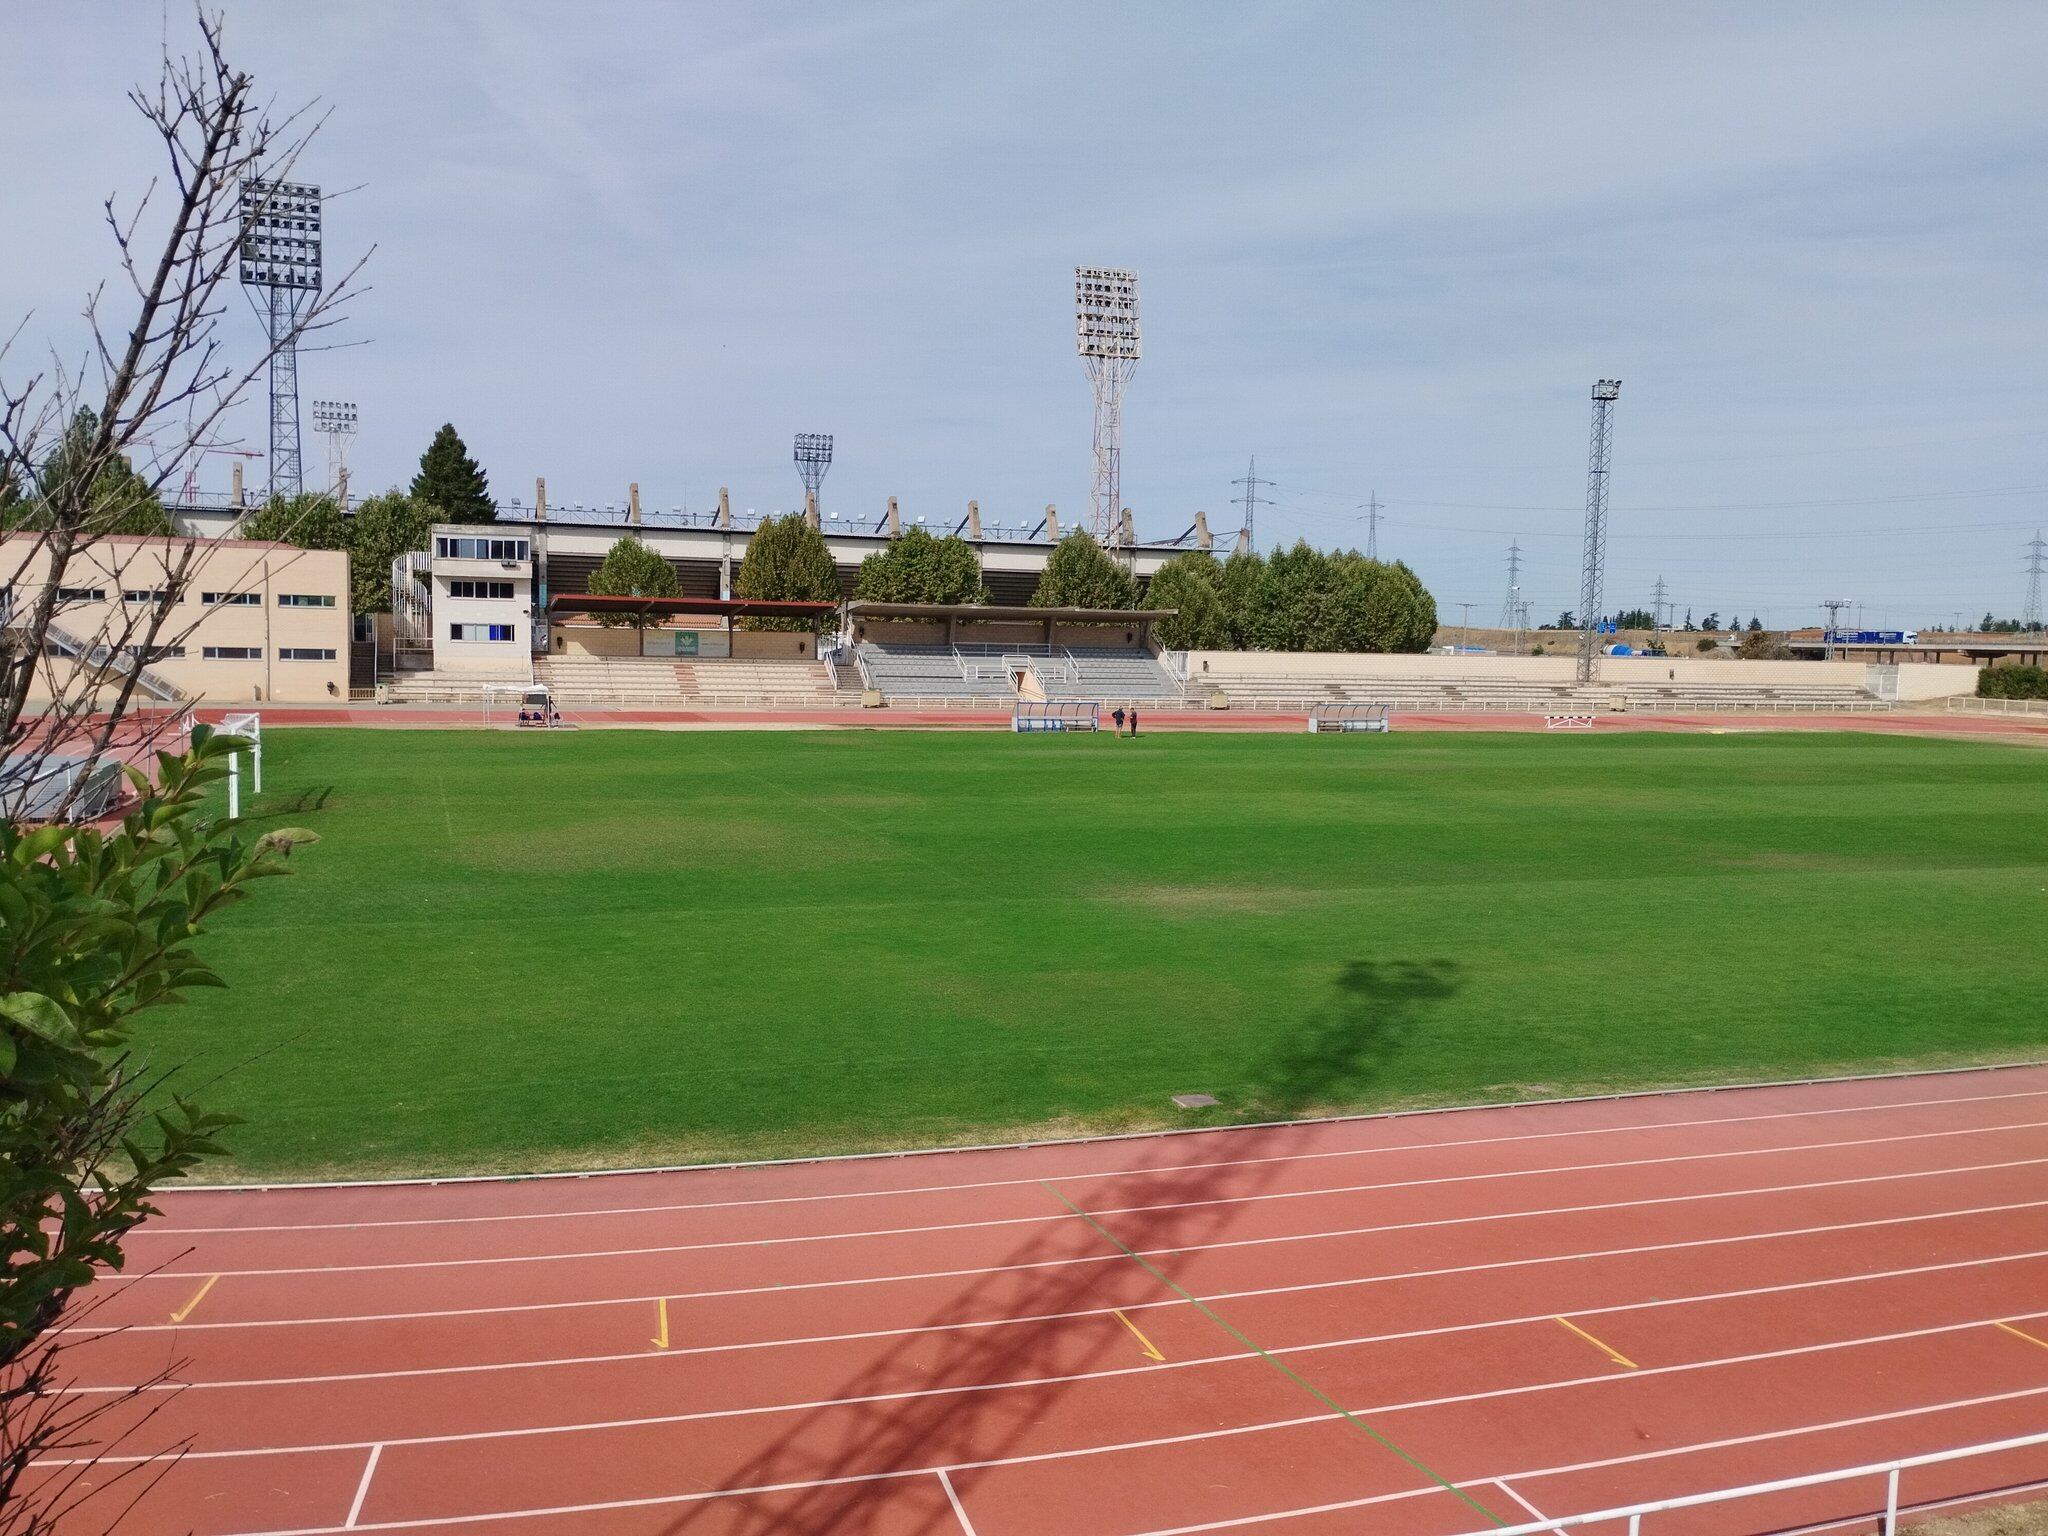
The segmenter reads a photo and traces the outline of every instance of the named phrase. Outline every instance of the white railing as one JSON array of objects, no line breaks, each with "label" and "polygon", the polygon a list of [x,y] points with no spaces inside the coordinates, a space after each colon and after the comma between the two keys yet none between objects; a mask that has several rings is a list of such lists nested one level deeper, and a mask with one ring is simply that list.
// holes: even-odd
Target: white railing
[{"label": "white railing", "polygon": [[1957,695],[1937,702],[1951,712],[2009,715],[2048,715],[2048,701],[2043,700]]},{"label": "white railing", "polygon": [[[1642,1536],[1644,1517],[1679,1510],[1697,1508],[1842,1482],[1884,1478],[1885,1498],[1879,1536],[1896,1536],[1899,1526],[1901,1474],[1909,1470],[2006,1452],[2048,1446],[2048,1432],[1766,1482],[1494,1528],[1483,1536],[1547,1536],[1581,1529],[1598,1524],[1626,1522],[1628,1536]],[[1989,1489],[1974,1497],[1993,1498],[2005,1488]],[[1512,1474],[1502,1481],[1514,1482]]]}]

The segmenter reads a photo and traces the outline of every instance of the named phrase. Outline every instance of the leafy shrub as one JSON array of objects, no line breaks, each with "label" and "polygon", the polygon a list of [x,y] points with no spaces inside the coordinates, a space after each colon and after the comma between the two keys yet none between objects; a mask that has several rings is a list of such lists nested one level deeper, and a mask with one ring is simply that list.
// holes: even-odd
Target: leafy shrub
[{"label": "leafy shrub", "polygon": [[1977,685],[1977,696],[1990,698],[2033,699],[2048,700],[2048,671],[2038,666],[2015,664],[1985,668],[1980,672]]}]

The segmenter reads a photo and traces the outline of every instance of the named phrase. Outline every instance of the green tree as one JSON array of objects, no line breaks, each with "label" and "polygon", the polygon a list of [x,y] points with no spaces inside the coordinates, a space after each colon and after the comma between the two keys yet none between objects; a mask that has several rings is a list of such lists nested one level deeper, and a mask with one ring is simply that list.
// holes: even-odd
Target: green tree
[{"label": "green tree", "polygon": [[954,536],[935,538],[921,527],[912,526],[902,536],[862,561],[857,573],[854,596],[867,601],[903,603],[986,604],[989,599],[975,551],[966,541]]},{"label": "green tree", "polygon": [[1751,660],[1776,660],[1791,659],[1793,654],[1780,636],[1765,631],[1759,626],[1744,633],[1736,648],[1736,654],[1739,658]]},{"label": "green tree", "polygon": [[1752,615],[1747,627],[1749,632],[1753,633],[1761,631],[1765,628],[1758,616]]},{"label": "green tree", "polygon": [[486,475],[468,451],[451,423],[442,425],[420,460],[420,468],[409,489],[411,496],[439,510],[439,521],[469,524],[485,524],[496,520],[496,508],[490,496]]},{"label": "green tree", "polygon": [[396,489],[358,503],[349,523],[351,604],[354,613],[388,612],[392,606],[390,577],[393,562],[405,553],[426,550],[436,510]]},{"label": "green tree", "polygon": [[[835,563],[821,533],[810,526],[801,512],[763,520],[755,530],[732,586],[735,597],[768,600],[841,601],[842,593]],[[742,627],[751,630],[809,632],[818,626],[810,618],[743,618]]]},{"label": "green tree", "polygon": [[1705,632],[1717,631],[1719,627],[1719,613],[1709,613],[1700,623],[1700,629]]},{"label": "green tree", "polygon": [[1048,558],[1046,568],[1032,596],[1030,606],[1107,609],[1131,609],[1137,605],[1137,584],[1129,571],[1107,554],[1086,530],[1076,529],[1063,537]]},{"label": "green tree", "polygon": [[1977,695],[1983,697],[2048,700],[2048,672],[2037,666],[2025,664],[2008,664],[1985,667],[1978,675]]},{"label": "green tree", "polygon": [[1355,651],[1365,649],[1367,583],[1302,540],[1289,549],[1277,550],[1265,561],[1265,570],[1249,597],[1245,631],[1250,644],[1258,649],[1277,651]]},{"label": "green tree", "polygon": [[121,1238],[150,1213],[149,1190],[221,1151],[213,1136],[232,1121],[179,1098],[145,1103],[161,1081],[134,1065],[136,1027],[148,1009],[179,1002],[189,988],[223,984],[192,945],[211,916],[244,897],[253,880],[283,872],[286,855],[313,834],[285,829],[254,837],[208,808],[209,790],[226,776],[226,755],[241,742],[197,725],[188,754],[158,756],[159,782],[137,768],[126,770],[141,800],[116,831],[0,824],[0,945],[8,987],[0,1000],[0,1365],[16,1365],[56,1317],[68,1296],[102,1268],[122,1268]]},{"label": "green tree", "polygon": [[333,497],[317,492],[274,498],[247,515],[236,532],[239,537],[288,543],[302,549],[347,550],[352,546],[352,527]]},{"label": "green tree", "polygon": [[1234,641],[1224,604],[1218,589],[1223,569],[1207,551],[1178,555],[1164,563],[1152,578],[1145,596],[1146,607],[1176,609],[1174,616],[1157,622],[1154,631],[1163,647],[1178,650],[1230,649]]},{"label": "green tree", "polygon": [[1257,553],[1249,550],[1234,551],[1222,564],[1216,585],[1223,609],[1225,622],[1230,630],[1232,648],[1242,649],[1250,645],[1246,635],[1246,618],[1251,593],[1264,573],[1265,562]]},{"label": "green tree", "polygon": [[1656,621],[1650,611],[1637,608],[1622,611],[1616,618],[1616,624],[1621,629],[1657,629]]},{"label": "green tree", "polygon": [[[88,538],[109,534],[161,537],[175,532],[170,518],[149,482],[134,470],[126,456],[116,456],[101,465],[93,480],[84,534]],[[45,494],[73,479],[83,479],[83,460],[98,428],[98,416],[89,408],[78,409],[58,443],[36,475]],[[48,526],[40,496],[25,496],[11,488],[0,499],[0,528],[31,529]]]},{"label": "green tree", "polygon": [[[675,597],[679,590],[675,571],[668,561],[633,535],[618,538],[589,580],[589,591],[595,595],[662,598]],[[661,626],[663,617],[644,613],[598,615],[601,626],[628,625],[636,629]]]}]

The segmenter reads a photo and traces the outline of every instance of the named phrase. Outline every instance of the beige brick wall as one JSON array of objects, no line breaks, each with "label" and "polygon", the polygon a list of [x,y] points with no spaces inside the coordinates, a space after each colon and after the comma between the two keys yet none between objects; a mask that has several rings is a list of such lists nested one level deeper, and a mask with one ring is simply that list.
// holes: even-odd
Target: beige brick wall
[{"label": "beige brick wall", "polygon": [[[341,551],[308,551],[262,541],[110,538],[71,560],[62,585],[78,595],[61,600],[52,623],[75,637],[123,646],[145,634],[147,603],[124,601],[124,594],[165,591],[169,572],[191,560],[186,585],[157,631],[157,644],[183,648],[144,664],[190,698],[213,703],[347,699],[350,622],[348,556]],[[18,610],[32,604],[50,569],[46,554],[29,535],[9,534],[0,545],[0,580],[12,588]],[[46,656],[31,702],[48,701],[51,684],[68,677],[68,662]],[[248,594],[254,601],[206,604],[208,594]],[[246,659],[206,655],[208,649],[254,651]],[[324,602],[329,606],[299,606],[286,598]],[[296,659],[290,652],[319,652],[317,659]]]}]

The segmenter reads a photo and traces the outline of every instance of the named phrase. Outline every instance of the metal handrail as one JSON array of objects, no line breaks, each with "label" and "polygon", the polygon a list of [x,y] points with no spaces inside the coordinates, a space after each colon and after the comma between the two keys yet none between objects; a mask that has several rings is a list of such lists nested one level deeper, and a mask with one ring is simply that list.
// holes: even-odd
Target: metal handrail
[{"label": "metal handrail", "polygon": [[1484,1536],[1549,1536],[1596,1524],[1627,1519],[1629,1536],[1640,1536],[1644,1516],[1704,1506],[1869,1477],[1886,1477],[1886,1503],[1881,1530],[1882,1536],[1894,1536],[1898,1529],[1900,1475],[1904,1471],[1987,1455],[2048,1445],[2048,1432],[2031,1435],[1715,1491],[1669,1498],[1490,1529]]}]

